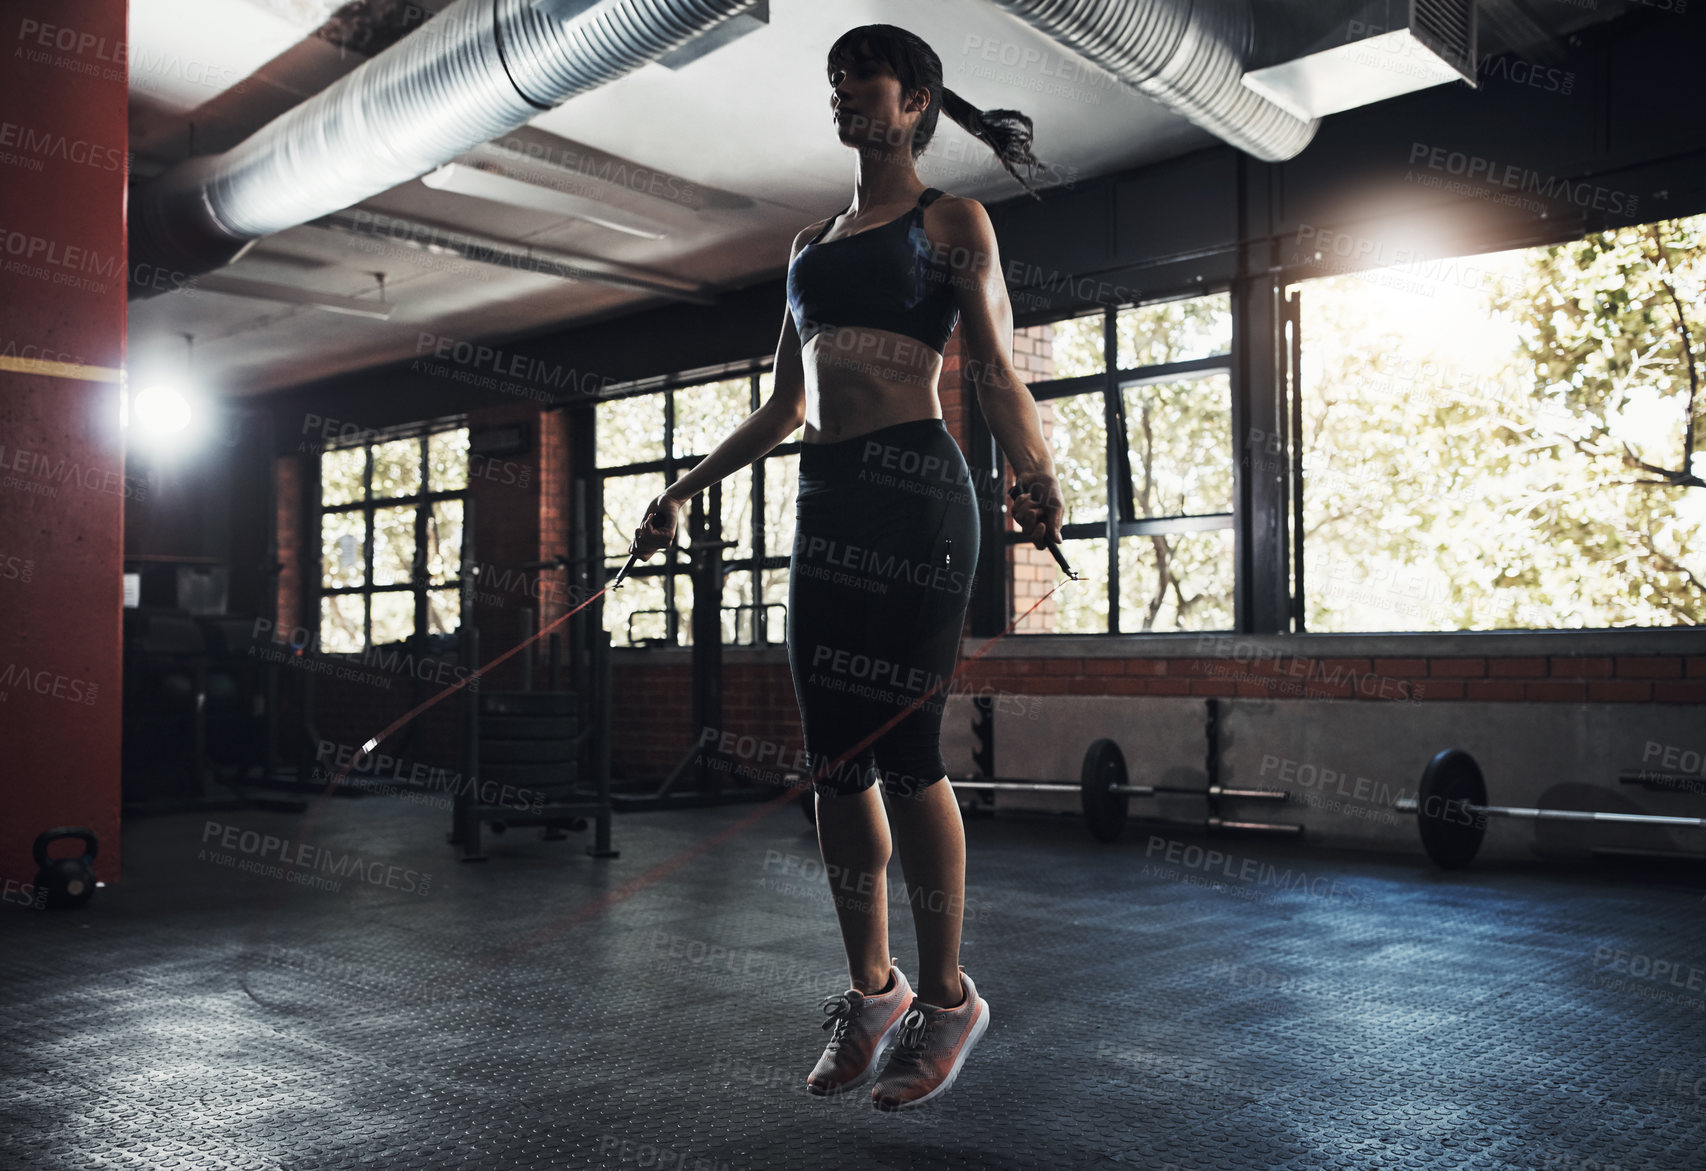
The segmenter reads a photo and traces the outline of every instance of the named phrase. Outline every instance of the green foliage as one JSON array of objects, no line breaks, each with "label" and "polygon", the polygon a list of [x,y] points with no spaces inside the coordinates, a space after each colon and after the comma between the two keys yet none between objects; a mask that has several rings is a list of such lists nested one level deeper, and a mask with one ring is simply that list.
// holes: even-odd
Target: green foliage
[{"label": "green foliage", "polygon": [[1706,566],[1695,538],[1706,511],[1697,438],[1706,300],[1706,216],[1599,233],[1566,244],[1477,258],[1486,278],[1473,288],[1444,283],[1392,295],[1380,273],[1313,281],[1303,285],[1305,520],[1309,629],[1338,630],[1660,626],[1698,623],[1706,609]]}]

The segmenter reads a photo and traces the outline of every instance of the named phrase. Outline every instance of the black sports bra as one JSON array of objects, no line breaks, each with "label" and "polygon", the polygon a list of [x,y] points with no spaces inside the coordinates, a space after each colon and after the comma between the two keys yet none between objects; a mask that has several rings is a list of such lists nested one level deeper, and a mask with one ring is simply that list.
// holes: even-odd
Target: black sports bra
[{"label": "black sports bra", "polygon": [[896,332],[917,339],[941,354],[959,319],[950,268],[937,260],[923,226],[923,209],[943,193],[928,187],[910,212],[876,228],[819,244],[840,213],[833,217],[795,257],[787,275],[787,295],[802,346],[824,329],[835,326],[858,326]]}]

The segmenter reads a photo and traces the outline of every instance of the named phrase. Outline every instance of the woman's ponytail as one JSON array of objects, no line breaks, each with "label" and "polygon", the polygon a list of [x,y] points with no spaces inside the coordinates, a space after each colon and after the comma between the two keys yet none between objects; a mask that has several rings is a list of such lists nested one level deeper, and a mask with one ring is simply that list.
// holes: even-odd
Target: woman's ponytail
[{"label": "woman's ponytail", "polygon": [[1045,173],[1051,169],[1032,154],[1033,122],[1030,117],[1016,110],[1000,109],[980,110],[943,85],[941,91],[943,112],[969,133],[988,145],[1008,172],[1036,199],[1041,200],[1026,177],[1020,175],[1016,167],[1022,164],[1032,173],[1040,167]]}]

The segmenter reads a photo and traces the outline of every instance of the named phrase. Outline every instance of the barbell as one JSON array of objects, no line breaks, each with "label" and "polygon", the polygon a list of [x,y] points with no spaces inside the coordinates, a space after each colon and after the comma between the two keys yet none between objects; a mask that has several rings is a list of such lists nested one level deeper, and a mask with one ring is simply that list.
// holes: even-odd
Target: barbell
[{"label": "barbell", "polygon": [[[1130,785],[1124,756],[1114,740],[1103,738],[1091,743],[1082,762],[1079,786],[1083,814],[1088,830],[1097,840],[1110,843],[1121,837],[1129,817],[1129,798],[1168,794],[1283,801],[1289,798],[1284,790],[1230,788],[1215,784],[1204,786]],[[1005,778],[949,777],[949,784],[957,790],[989,790],[1069,792],[1073,787],[1070,782]],[[1169,819],[1169,824],[1186,824],[1207,829],[1293,830],[1297,828],[1211,817],[1200,820]],[[810,789],[803,804],[808,821],[815,821]],[[789,774],[790,784],[799,782],[799,774]]]},{"label": "barbell", "polygon": [[1533,808],[1488,805],[1484,778],[1473,756],[1461,749],[1445,749],[1435,755],[1424,769],[1416,797],[1400,798],[1393,807],[1398,813],[1415,813],[1424,850],[1437,865],[1451,869],[1466,867],[1476,856],[1484,838],[1487,818],[1500,817],[1542,821],[1607,822],[1706,828],[1706,818],[1663,815]]}]

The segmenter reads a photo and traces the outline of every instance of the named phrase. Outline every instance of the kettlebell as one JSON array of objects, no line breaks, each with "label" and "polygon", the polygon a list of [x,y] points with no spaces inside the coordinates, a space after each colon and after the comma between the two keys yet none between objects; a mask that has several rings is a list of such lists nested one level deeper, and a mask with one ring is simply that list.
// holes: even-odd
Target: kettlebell
[{"label": "kettlebell", "polygon": [[[97,885],[91,866],[98,849],[97,837],[91,829],[79,827],[61,827],[42,832],[35,841],[32,852],[39,868],[35,881],[37,888],[47,890],[47,907],[51,909],[66,909],[80,907],[90,900]],[[51,858],[48,853],[49,844],[62,839],[82,840],[86,847],[81,857]]]}]

